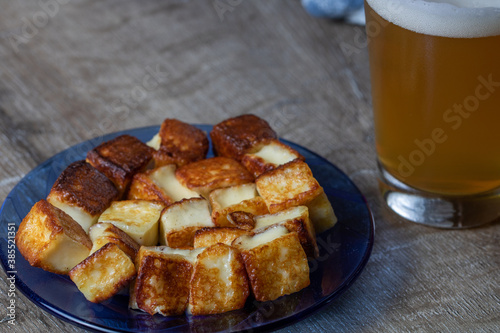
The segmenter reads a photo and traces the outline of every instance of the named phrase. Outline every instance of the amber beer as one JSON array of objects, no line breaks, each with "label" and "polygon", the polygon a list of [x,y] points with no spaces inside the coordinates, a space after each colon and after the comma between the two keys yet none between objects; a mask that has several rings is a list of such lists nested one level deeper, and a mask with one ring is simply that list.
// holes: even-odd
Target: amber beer
[{"label": "amber beer", "polygon": [[423,191],[451,195],[464,195],[480,193],[500,187],[500,1],[482,0],[474,2],[487,7],[496,4],[496,8],[467,8],[472,6],[468,0],[415,1],[403,0],[366,0],[367,33],[369,42],[371,77],[377,154],[382,168],[404,184]]}]

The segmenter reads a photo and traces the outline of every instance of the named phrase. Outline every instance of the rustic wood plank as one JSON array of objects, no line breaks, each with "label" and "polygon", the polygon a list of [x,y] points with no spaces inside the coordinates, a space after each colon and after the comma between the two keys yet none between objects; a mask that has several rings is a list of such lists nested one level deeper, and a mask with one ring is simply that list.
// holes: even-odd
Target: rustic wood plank
[{"label": "rustic wood plank", "polygon": [[[233,5],[225,13],[217,12],[213,1],[95,1],[89,0],[32,2],[4,1],[0,16],[0,203],[4,200],[15,184],[34,167],[56,153],[84,140],[125,129],[158,124],[166,117],[175,117],[187,122],[212,124],[241,113],[254,113],[268,120],[281,136],[321,154],[344,170],[358,185],[366,196],[376,220],[376,241],[371,258],[364,272],[348,291],[319,312],[280,332],[492,332],[500,330],[499,247],[500,223],[465,231],[443,231],[410,224],[394,217],[382,205],[377,188],[367,55],[362,28],[334,21],[313,18],[306,14],[298,2],[222,1]],[[1,321],[0,331],[21,332],[85,332],[41,310],[18,292],[16,326]],[[7,275],[2,271],[0,275],[0,317],[5,313],[8,302]],[[52,9],[44,9],[40,3],[53,3]]]}]

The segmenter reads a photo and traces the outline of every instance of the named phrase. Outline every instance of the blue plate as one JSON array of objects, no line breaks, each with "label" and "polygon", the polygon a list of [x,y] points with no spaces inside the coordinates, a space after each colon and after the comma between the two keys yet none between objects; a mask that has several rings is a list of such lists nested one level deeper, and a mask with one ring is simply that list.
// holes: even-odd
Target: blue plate
[{"label": "blue plate", "polygon": [[[218,315],[164,317],[160,315],[151,316],[145,313],[128,309],[128,296],[125,291],[100,304],[88,302],[68,277],[47,272],[31,266],[14,247],[12,238],[20,223],[35,202],[46,197],[59,174],[73,161],[84,159],[88,150],[101,143],[122,134],[130,134],[145,142],[158,132],[159,125],[113,133],[78,144],[52,157],[31,171],[18,183],[7,197],[0,211],[0,259],[8,277],[14,276],[17,289],[38,306],[53,315],[80,327],[101,332],[137,332],[141,331],[158,332],[229,332],[257,329],[261,331],[277,329],[301,320],[332,301],[346,291],[360,274],[370,255],[374,239],[374,222],[364,197],[350,179],[341,171],[325,159],[298,145],[284,140],[304,156],[315,177],[323,187],[331,202],[339,221],[334,227],[316,236],[321,255],[318,259],[310,262],[311,280],[310,286],[297,293],[264,303],[249,300],[243,309]],[[196,125],[208,133],[211,129],[211,125]]]}]

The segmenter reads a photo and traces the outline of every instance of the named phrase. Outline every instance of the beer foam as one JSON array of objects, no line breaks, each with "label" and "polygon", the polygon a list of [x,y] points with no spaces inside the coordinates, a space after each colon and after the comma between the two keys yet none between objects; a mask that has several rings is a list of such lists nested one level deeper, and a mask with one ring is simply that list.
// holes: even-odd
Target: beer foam
[{"label": "beer foam", "polygon": [[388,21],[409,30],[419,33],[437,36],[460,38],[465,38],[482,37],[500,35],[500,0],[477,0],[473,1],[469,0],[367,0],[367,3],[382,17]]}]

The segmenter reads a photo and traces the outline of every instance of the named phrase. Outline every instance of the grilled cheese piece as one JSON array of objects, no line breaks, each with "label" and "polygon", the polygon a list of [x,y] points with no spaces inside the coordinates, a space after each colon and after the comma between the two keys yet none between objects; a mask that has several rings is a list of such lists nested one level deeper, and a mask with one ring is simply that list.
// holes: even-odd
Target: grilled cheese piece
[{"label": "grilled cheese piece", "polygon": [[207,247],[218,243],[222,243],[228,245],[232,244],[233,240],[243,235],[251,235],[250,231],[234,227],[209,227],[197,230],[194,236],[194,248]]},{"label": "grilled cheese piece", "polygon": [[227,119],[215,125],[210,133],[215,154],[219,156],[231,158],[241,162],[243,155],[261,144],[277,138],[277,134],[264,119],[251,114],[246,114],[232,118]]},{"label": "grilled cheese piece", "polygon": [[295,232],[289,233],[287,229],[283,226],[276,226],[250,236],[247,235],[241,236],[233,241],[232,245],[240,250],[243,258],[253,293],[257,301],[267,301],[274,300],[284,295],[291,294],[300,290],[306,287],[310,284],[309,273],[309,268],[306,255]]},{"label": "grilled cheese piece", "polygon": [[142,171],[146,169],[152,159],[153,149],[133,136],[127,135],[121,135],[111,140],[104,142],[88,152],[86,161],[108,177],[114,184],[118,190],[120,199],[127,190],[134,174]]},{"label": "grilled cheese piece", "polygon": [[190,288],[190,282],[194,264],[199,253],[203,252],[203,248],[193,250],[181,249],[172,249],[165,246],[146,247],[142,246],[136,258],[137,276],[135,282],[135,286],[131,294],[131,306],[136,307],[152,315],[159,313],[164,316],[171,316],[183,314],[187,308]]},{"label": "grilled cheese piece", "polygon": [[195,191],[207,199],[210,192],[216,189],[225,187],[253,182],[254,178],[242,165],[233,159],[222,157],[215,157],[202,160],[185,165],[176,170],[176,176],[183,185],[192,190]]},{"label": "grilled cheese piece", "polygon": [[39,200],[31,209],[20,225],[15,238],[17,247],[22,255],[32,266],[41,268],[47,271],[59,274],[67,274],[73,267],[86,258],[89,254],[92,246],[92,242],[81,226],[70,216],[63,211],[44,200]]},{"label": "grilled cheese piece", "polygon": [[128,196],[128,199],[139,199],[162,202],[167,206],[183,199],[199,197],[199,194],[180,183],[176,176],[176,167],[173,163],[169,165],[165,165],[143,173],[136,174],[133,179]]},{"label": "grilled cheese piece", "polygon": [[202,198],[191,198],[177,202],[165,208],[162,213],[160,219],[160,243],[168,246],[172,248],[178,248],[193,247],[194,237],[197,230],[206,227],[214,227],[211,217],[209,204],[207,200]]},{"label": "grilled cheese piece", "polygon": [[304,206],[298,206],[296,207],[292,207],[274,214],[263,215],[254,217],[255,223],[255,227],[253,231],[257,233],[265,230],[276,225],[281,225],[286,227],[289,232],[296,232],[307,256],[313,258],[317,258],[318,252],[314,228],[310,219],[308,208]]},{"label": "grilled cheese piece", "polygon": [[237,185],[214,190],[210,193],[209,198],[212,210],[212,219],[215,225],[220,226],[235,226],[228,219],[228,214],[235,212],[245,212],[254,215],[261,215],[266,214],[269,212],[263,199],[259,196],[254,183],[249,183],[247,184]]},{"label": "grilled cheese piece", "polygon": [[129,256],[124,252],[120,248],[116,243],[107,243],[80,263],[73,268],[69,273],[71,279],[88,300],[94,303],[99,303],[112,297],[129,284],[134,278],[136,274],[136,270],[134,264]]},{"label": "grilled cheese piece", "polygon": [[152,139],[151,144],[156,150],[153,155],[156,167],[168,164],[174,164],[180,166],[206,158],[209,146],[209,142],[206,134],[201,130],[192,125],[180,121],[175,119],[165,119],[162,123],[159,133]]},{"label": "grilled cheese piece", "polygon": [[267,205],[270,213],[275,213],[291,207],[304,205],[308,207],[311,220],[317,233],[319,233],[334,226],[336,219],[329,201],[325,194],[323,189],[314,177],[311,170],[307,164],[300,160],[294,160],[262,174],[255,181],[256,186],[259,193],[263,198]]},{"label": "grilled cheese piece", "polygon": [[123,231],[139,244],[149,246],[158,244],[158,225],[161,212],[165,206],[161,203],[142,200],[123,200],[113,202],[110,207],[103,212],[99,218],[98,222],[108,222],[114,225]]},{"label": "grilled cheese piece", "polygon": [[93,245],[91,250],[91,254],[95,252],[102,247],[108,243],[114,243],[133,260],[135,260],[136,255],[140,247],[138,243],[126,233],[112,224],[107,222],[104,222],[95,224],[90,228],[89,232],[89,236],[92,241]]},{"label": "grilled cheese piece", "polygon": [[249,293],[249,284],[244,264],[239,251],[228,245],[219,243],[206,248],[203,252],[198,255],[190,282],[190,286],[189,301],[187,309],[188,313],[194,315],[203,315],[216,314],[243,308]]},{"label": "grilled cheese piece", "polygon": [[318,234],[333,227],[337,222],[338,220],[335,214],[332,206],[325,192],[323,190],[316,198],[305,204],[308,208],[310,218],[313,223],[316,234]]},{"label": "grilled cheese piece", "polygon": [[296,150],[276,139],[274,139],[253,149],[250,152],[243,155],[241,163],[256,177],[267,171],[271,170],[277,167],[277,166],[285,164],[296,159],[304,160],[303,156],[299,154]]},{"label": "grilled cheese piece", "polygon": [[48,202],[64,211],[80,224],[87,233],[89,229],[96,222],[100,214],[110,205],[112,201],[118,199],[118,192],[112,182],[103,174],[89,164],[84,161],[77,161],[69,165],[59,176],[51,189],[47,198]]}]

